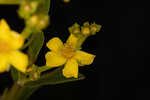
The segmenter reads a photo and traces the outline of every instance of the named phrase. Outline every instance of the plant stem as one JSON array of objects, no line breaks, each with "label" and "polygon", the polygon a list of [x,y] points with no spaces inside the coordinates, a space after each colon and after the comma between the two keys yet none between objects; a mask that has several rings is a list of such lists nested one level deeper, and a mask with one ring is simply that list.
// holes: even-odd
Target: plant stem
[{"label": "plant stem", "polygon": [[38,89],[38,87],[33,87],[35,88],[31,87],[33,88],[19,85],[16,83],[15,82],[11,89],[7,92],[8,93],[4,95],[6,96],[3,96],[2,100],[27,100],[32,93]]},{"label": "plant stem", "polygon": [[77,43],[76,47],[77,49],[81,49],[81,46],[88,36],[80,36],[80,37]]},{"label": "plant stem", "polygon": [[41,67],[38,68],[38,69],[40,73],[48,70],[53,69],[51,67],[43,66]]},{"label": "plant stem", "polygon": [[24,35],[22,36],[26,39],[31,35],[32,31],[32,29],[31,28],[26,26],[22,32],[21,35]]}]

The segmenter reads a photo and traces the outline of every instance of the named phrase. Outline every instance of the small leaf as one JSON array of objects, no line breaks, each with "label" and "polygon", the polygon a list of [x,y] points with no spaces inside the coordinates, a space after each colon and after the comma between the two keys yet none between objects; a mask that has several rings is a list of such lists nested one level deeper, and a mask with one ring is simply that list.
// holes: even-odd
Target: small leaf
[{"label": "small leaf", "polygon": [[29,46],[28,51],[30,64],[33,64],[36,60],[41,48],[42,48],[44,41],[44,36],[43,32],[36,32],[38,33],[34,33],[32,34],[33,38],[33,39]]},{"label": "small leaf", "polygon": [[69,82],[81,80],[85,78],[84,75],[81,74],[80,73],[78,78],[65,78],[62,74],[62,68],[57,68],[57,69],[53,71],[50,73],[44,74],[46,75],[41,76],[41,78],[35,81],[33,81],[25,83],[25,86],[33,87],[37,87],[45,85],[52,85],[64,83]]}]

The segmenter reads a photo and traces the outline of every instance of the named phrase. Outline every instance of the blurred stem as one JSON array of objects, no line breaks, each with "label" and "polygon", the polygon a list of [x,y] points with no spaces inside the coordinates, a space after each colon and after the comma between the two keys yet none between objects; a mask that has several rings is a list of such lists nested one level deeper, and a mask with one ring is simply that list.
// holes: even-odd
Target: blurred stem
[{"label": "blurred stem", "polygon": [[27,43],[26,42],[22,48],[21,47],[22,50],[26,48],[31,44],[34,39],[34,38],[33,34],[30,39],[29,37]]},{"label": "blurred stem", "polygon": [[24,0],[0,0],[0,4],[7,5],[14,5],[19,4]]},{"label": "blurred stem", "polygon": [[26,26],[22,32],[21,35],[23,35],[24,39],[28,38],[32,32],[32,29],[31,28]]},{"label": "blurred stem", "polygon": [[2,99],[3,100],[15,100],[15,96],[16,98],[15,93],[18,91],[19,87],[16,83],[15,83],[10,90],[10,91],[7,92],[7,96],[5,92],[5,94]]},{"label": "blurred stem", "polygon": [[32,94],[32,93],[38,89],[38,87],[35,88],[34,86],[34,88],[32,87],[33,88],[19,85],[16,83],[14,83],[12,87],[7,93],[6,95],[6,92],[4,96],[2,96],[2,100],[27,100]]}]

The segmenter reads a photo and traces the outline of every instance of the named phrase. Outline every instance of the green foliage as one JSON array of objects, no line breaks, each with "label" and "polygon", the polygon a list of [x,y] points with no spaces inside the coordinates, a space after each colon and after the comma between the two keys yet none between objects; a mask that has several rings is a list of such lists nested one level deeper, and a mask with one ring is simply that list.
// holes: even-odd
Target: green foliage
[{"label": "green foliage", "polygon": [[36,60],[40,51],[41,47],[42,48],[44,41],[44,36],[43,32],[36,32],[38,33],[33,33],[32,35],[33,39],[30,45],[29,46],[28,50],[29,60],[30,61],[29,64],[33,64]]},{"label": "green foliage", "polygon": [[80,80],[84,79],[85,78],[84,75],[81,74],[80,73],[78,78],[65,78],[62,73],[62,68],[57,68],[57,69],[49,73],[47,73],[42,76],[37,80],[36,81],[32,81],[25,83],[25,86],[30,87],[39,87],[45,85],[52,85],[64,83],[69,82]]}]

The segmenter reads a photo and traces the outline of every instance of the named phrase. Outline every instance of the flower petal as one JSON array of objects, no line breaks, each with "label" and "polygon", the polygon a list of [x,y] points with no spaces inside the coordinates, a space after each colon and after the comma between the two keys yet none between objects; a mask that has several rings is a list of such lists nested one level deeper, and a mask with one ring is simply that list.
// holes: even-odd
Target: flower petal
[{"label": "flower petal", "polygon": [[13,49],[18,49],[22,47],[24,42],[24,40],[22,36],[21,34],[20,36],[20,34],[16,32],[11,30],[8,25],[7,23],[3,18],[0,22],[0,39],[4,41],[8,44],[9,44],[9,46]]},{"label": "flower petal", "polygon": [[9,58],[10,62],[15,68],[24,73],[26,72],[26,69],[28,65],[28,56],[21,52],[17,51],[13,51],[12,53],[11,51]]},{"label": "flower petal", "polygon": [[71,34],[70,33],[69,39],[68,37],[67,43],[71,45],[75,48],[77,43],[78,39],[75,35]]},{"label": "flower petal", "polygon": [[9,70],[9,66],[8,59],[7,57],[9,57],[5,54],[0,54],[0,74],[1,72],[5,72],[5,71]]},{"label": "flower petal", "polygon": [[59,51],[63,46],[63,42],[57,37],[52,38],[51,40],[49,40],[47,44],[46,44],[49,49],[53,51]]},{"label": "flower petal", "polygon": [[50,67],[57,67],[63,65],[66,61],[66,59],[57,53],[53,52],[49,52],[45,55],[46,61],[46,65]]},{"label": "flower petal", "polygon": [[10,31],[9,25],[7,23],[4,19],[1,19],[0,22],[0,33],[3,33],[3,31]]},{"label": "flower petal", "polygon": [[78,78],[78,64],[76,60],[75,59],[71,59],[69,60],[68,60],[63,70],[63,75],[67,78],[72,78],[70,77]]},{"label": "flower petal", "polygon": [[0,19],[0,39],[4,39],[4,40],[9,38],[10,33],[11,31],[8,24],[7,23],[3,18],[1,21]]},{"label": "flower petal", "polygon": [[8,42],[9,42],[9,44],[12,48],[16,50],[22,47],[24,43],[24,39],[23,36],[18,33],[14,31],[11,31],[11,36]]},{"label": "flower petal", "polygon": [[82,51],[77,50],[79,51],[76,51],[75,58],[78,62],[80,66],[88,65],[92,63],[95,57],[96,56]]}]

